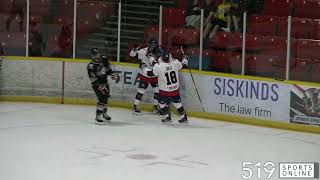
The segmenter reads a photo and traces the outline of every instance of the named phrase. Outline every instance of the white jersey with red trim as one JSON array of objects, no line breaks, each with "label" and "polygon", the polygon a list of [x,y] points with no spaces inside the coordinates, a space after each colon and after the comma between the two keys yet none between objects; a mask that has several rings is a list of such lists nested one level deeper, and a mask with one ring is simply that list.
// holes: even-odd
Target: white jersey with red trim
[{"label": "white jersey with red trim", "polygon": [[143,48],[138,50],[131,50],[130,55],[132,57],[138,56],[138,59],[141,60],[141,64],[143,67],[141,68],[139,73],[144,76],[147,77],[151,78],[155,76],[149,76],[147,75],[147,71],[151,71],[153,67],[153,63],[155,60],[156,59],[152,56],[148,56],[147,53],[148,47]]},{"label": "white jersey with red trim", "polygon": [[171,92],[178,91],[179,89],[179,76],[178,71],[182,69],[183,65],[182,64],[179,60],[171,58],[169,62],[164,62],[160,61],[160,62],[154,65],[153,70],[153,74],[158,77],[158,80],[159,90],[165,92]]}]

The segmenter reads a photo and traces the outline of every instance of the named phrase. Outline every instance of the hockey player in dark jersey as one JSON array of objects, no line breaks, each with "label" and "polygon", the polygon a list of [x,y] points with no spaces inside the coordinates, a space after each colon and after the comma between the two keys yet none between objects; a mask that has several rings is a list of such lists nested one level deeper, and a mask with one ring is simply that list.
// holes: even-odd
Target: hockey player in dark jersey
[{"label": "hockey player in dark jersey", "polygon": [[107,114],[107,109],[108,99],[110,96],[110,91],[107,77],[108,77],[109,74],[114,81],[119,82],[120,79],[117,73],[113,72],[107,57],[103,56],[101,56],[100,52],[97,48],[93,48],[91,51],[92,57],[92,61],[88,64],[87,68],[89,77],[91,81],[92,87],[98,99],[97,107],[96,112],[96,116],[95,120],[97,124],[102,125],[107,121],[111,121],[111,117]]}]

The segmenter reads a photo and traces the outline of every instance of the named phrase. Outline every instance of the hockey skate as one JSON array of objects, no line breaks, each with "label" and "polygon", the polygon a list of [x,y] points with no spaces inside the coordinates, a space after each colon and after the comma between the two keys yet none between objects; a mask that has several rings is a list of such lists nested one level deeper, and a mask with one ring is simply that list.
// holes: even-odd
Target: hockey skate
[{"label": "hockey skate", "polygon": [[95,122],[97,125],[104,125],[104,119],[102,114],[98,114],[100,115],[96,115]]},{"label": "hockey skate", "polygon": [[112,119],[107,113],[103,113],[102,118],[103,116],[104,120],[109,121]]},{"label": "hockey skate", "polygon": [[141,115],[141,110],[137,107],[139,106],[134,105],[132,112],[133,110],[133,114],[137,115]]},{"label": "hockey skate", "polygon": [[161,120],[162,123],[171,123],[172,121],[171,116],[170,115],[166,117],[164,116]]},{"label": "hockey skate", "polygon": [[181,124],[186,123],[188,123],[188,120],[186,115],[184,115],[184,117],[177,121]]}]

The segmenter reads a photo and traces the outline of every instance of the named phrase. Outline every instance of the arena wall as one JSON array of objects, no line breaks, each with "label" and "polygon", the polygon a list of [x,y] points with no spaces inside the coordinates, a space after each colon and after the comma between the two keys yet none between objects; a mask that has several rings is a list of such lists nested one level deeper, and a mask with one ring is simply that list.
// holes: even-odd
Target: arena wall
[{"label": "arena wall", "polygon": [[[199,71],[192,71],[196,86],[198,89],[203,105],[203,109],[198,97],[189,71],[185,70],[180,74],[181,84],[181,92],[183,103],[190,115],[206,118],[241,123],[309,132],[320,133],[320,107],[311,110],[303,105],[308,92],[316,91],[320,88],[320,84],[289,81],[281,81],[265,78]],[[88,60],[81,60],[42,58],[7,57],[0,72],[0,100],[7,101],[23,101],[57,103],[72,104],[95,104],[95,96],[91,88],[86,68]],[[117,84],[110,79],[111,93],[111,98],[110,105],[121,107],[131,108],[135,96],[137,85],[136,77],[138,69],[136,64],[122,63],[113,63],[114,69],[118,71],[122,80]],[[151,88],[148,88],[149,93],[143,98],[144,103],[143,110],[150,110],[153,97]]]}]

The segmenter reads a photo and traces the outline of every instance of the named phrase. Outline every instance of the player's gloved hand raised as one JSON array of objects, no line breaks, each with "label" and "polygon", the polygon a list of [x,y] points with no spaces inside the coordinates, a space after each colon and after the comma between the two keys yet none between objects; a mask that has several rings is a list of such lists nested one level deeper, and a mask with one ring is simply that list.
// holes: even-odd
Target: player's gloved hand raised
[{"label": "player's gloved hand raised", "polygon": [[188,66],[189,57],[187,55],[183,55],[182,62],[181,61],[182,65],[187,66]]},{"label": "player's gloved hand raised", "polygon": [[140,44],[134,44],[133,51],[137,51],[141,49]]},{"label": "player's gloved hand raised", "polygon": [[104,95],[110,96],[109,95],[109,91],[106,85],[104,84],[100,85],[99,84],[98,90]]},{"label": "player's gloved hand raised", "polygon": [[120,75],[119,77],[118,73],[113,73],[111,76],[111,78],[113,81],[114,79],[117,84],[120,80]]}]

